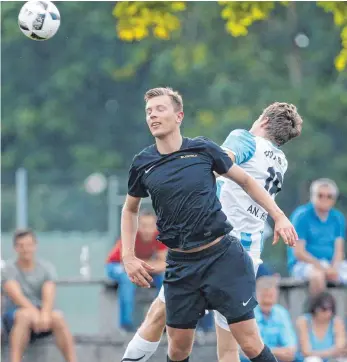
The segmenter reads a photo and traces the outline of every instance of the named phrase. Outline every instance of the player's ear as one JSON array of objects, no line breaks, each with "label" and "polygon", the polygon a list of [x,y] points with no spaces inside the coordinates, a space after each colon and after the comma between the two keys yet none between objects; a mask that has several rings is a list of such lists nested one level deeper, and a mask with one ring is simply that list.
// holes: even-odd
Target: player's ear
[{"label": "player's ear", "polygon": [[184,117],[184,112],[182,111],[180,112],[178,112],[177,115],[176,122],[181,125],[182,122]]},{"label": "player's ear", "polygon": [[261,127],[266,127],[269,121],[269,118],[267,117],[265,117],[261,119],[260,124]]}]

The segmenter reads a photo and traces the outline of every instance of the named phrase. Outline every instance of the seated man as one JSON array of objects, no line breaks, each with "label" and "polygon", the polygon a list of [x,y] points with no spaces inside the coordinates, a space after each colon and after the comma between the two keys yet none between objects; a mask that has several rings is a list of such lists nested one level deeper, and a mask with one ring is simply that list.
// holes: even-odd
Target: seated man
[{"label": "seated man", "polygon": [[[264,342],[271,350],[279,362],[291,362],[295,360],[295,356],[297,349],[297,342],[294,328],[290,318],[289,312],[283,307],[277,303],[278,299],[278,277],[266,276],[258,278],[256,288],[258,305],[255,309],[255,318],[262,338]],[[248,361],[248,359],[241,354],[241,362]]]},{"label": "seated man", "polygon": [[[163,281],[166,264],[166,259],[167,249],[165,245],[156,240],[157,235],[156,222],[156,217],[151,211],[143,210],[139,217],[139,225],[135,245],[135,252],[137,257],[145,261],[154,268],[153,279],[158,292],[160,289]],[[120,313],[120,326],[127,331],[131,331],[135,328],[133,320],[133,314],[135,298],[135,293],[136,285],[131,282],[124,269],[121,262],[121,240],[118,240],[115,246],[111,251],[107,259],[106,272],[107,276],[118,283],[118,289]]]},{"label": "seated man", "polygon": [[291,218],[294,226],[298,234],[299,238],[295,249],[288,248],[288,263],[290,274],[294,277],[301,280],[308,280],[310,284],[310,291],[311,295],[315,295],[323,291],[326,286],[326,281],[333,282],[347,283],[347,263],[344,259],[345,219],[342,213],[333,208],[336,202],[338,195],[338,189],[334,181],[327,179],[320,179],[313,182],[310,189],[311,198],[311,202],[305,205],[298,207],[293,213]]},{"label": "seated man", "polygon": [[28,342],[32,342],[39,338],[53,334],[56,338],[56,342],[63,354],[67,362],[76,362],[76,357],[73,338],[61,313],[53,309],[55,296],[55,272],[53,267],[49,264],[35,258],[35,253],[37,244],[34,234],[29,230],[22,230],[16,232],[14,236],[14,245],[17,255],[17,260],[6,262],[6,266],[2,271],[2,281],[3,289],[6,299],[3,321],[4,327],[9,334],[10,352],[10,362],[18,362],[22,361],[23,352]]}]

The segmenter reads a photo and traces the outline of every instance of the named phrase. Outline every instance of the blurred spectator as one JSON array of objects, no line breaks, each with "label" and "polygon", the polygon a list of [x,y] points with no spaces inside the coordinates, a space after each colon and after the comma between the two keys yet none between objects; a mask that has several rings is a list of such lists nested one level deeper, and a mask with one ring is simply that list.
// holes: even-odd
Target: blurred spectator
[{"label": "blurred spectator", "polygon": [[[255,309],[255,316],[261,336],[264,342],[271,350],[279,362],[289,362],[294,361],[297,349],[297,341],[294,327],[293,327],[289,313],[285,308],[278,304],[278,285],[279,277],[265,276],[258,279],[256,288],[258,305]],[[241,361],[249,361],[243,354],[241,357]]]},{"label": "blurred spectator", "polygon": [[55,297],[55,271],[52,265],[41,260],[36,259],[35,255],[37,244],[34,234],[29,230],[22,230],[16,232],[14,236],[14,245],[17,256],[16,260],[7,262],[2,274],[2,284],[6,299],[3,322],[6,332],[10,334],[10,358],[11,362],[21,362],[24,350],[28,342],[33,342],[37,339],[54,334],[57,344],[64,356],[66,361],[71,362],[75,362],[76,358],[73,338],[61,313],[57,311],[53,310]]},{"label": "blurred spectator", "polygon": [[[269,264],[263,262],[263,263],[260,264],[257,270],[256,279],[258,279],[265,276],[272,276],[275,274],[270,266]],[[277,275],[279,276],[279,274],[276,274]]]},{"label": "blurred spectator", "polygon": [[336,305],[334,297],[326,292],[322,292],[311,299],[309,309],[309,313],[298,318],[297,325],[300,347],[300,354],[305,361],[310,357],[315,357],[320,358],[320,361],[325,362],[333,358],[343,357],[345,352],[346,340],[346,335],[343,322],[338,316],[335,316],[336,310]]},{"label": "blurred spectator", "polygon": [[[156,217],[152,212],[145,210],[140,213],[139,220],[138,231],[135,243],[135,255],[139,258],[143,260],[154,268],[153,279],[156,288],[159,291],[162,285],[166,263],[167,247],[156,239],[158,233],[156,227]],[[118,283],[118,291],[120,312],[120,326],[127,331],[131,331],[135,329],[133,321],[133,316],[135,297],[135,292],[136,286],[129,279],[122,265],[121,260],[122,251],[121,250],[121,240],[118,240],[107,258],[106,273],[109,278]]]},{"label": "blurred spectator", "polygon": [[310,191],[311,202],[305,205],[298,207],[293,213],[291,218],[299,237],[299,241],[294,249],[288,247],[288,264],[291,275],[296,278],[302,280],[309,280],[311,294],[316,294],[324,290],[326,286],[326,281],[337,283],[335,282],[347,283],[347,263],[344,259],[345,219],[342,213],[333,208],[336,202],[338,195],[338,188],[334,181],[327,179],[320,179],[315,181],[311,184]]}]

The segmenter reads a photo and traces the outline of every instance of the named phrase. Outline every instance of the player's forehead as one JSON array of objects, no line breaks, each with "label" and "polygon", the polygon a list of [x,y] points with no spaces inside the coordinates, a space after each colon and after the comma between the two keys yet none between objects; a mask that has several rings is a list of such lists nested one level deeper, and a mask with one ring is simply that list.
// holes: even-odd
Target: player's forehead
[{"label": "player's forehead", "polygon": [[146,109],[153,108],[160,106],[170,107],[172,105],[171,98],[167,95],[160,95],[162,96],[157,96],[152,98],[147,101],[146,105]]}]

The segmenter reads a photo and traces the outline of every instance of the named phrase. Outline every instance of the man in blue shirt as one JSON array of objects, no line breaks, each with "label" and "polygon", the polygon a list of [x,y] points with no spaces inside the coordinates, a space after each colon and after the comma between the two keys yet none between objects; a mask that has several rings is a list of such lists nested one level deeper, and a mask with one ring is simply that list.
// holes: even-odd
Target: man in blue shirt
[{"label": "man in blue shirt", "polygon": [[343,214],[334,208],[338,194],[338,188],[334,181],[327,179],[318,179],[311,184],[310,192],[311,202],[296,209],[291,216],[292,221],[297,231],[299,237],[299,241],[294,249],[288,251],[288,265],[291,275],[300,280],[308,280],[310,284],[310,294],[316,294],[324,290],[327,281],[347,284],[347,263],[344,259],[345,219]]},{"label": "man in blue shirt", "polygon": [[[255,318],[259,328],[260,334],[264,342],[271,350],[279,362],[290,362],[294,361],[297,348],[297,340],[295,332],[289,313],[285,308],[278,304],[278,278],[270,276],[259,277],[256,285],[258,305],[255,309]],[[244,362],[248,360],[241,354],[241,361]]]}]

